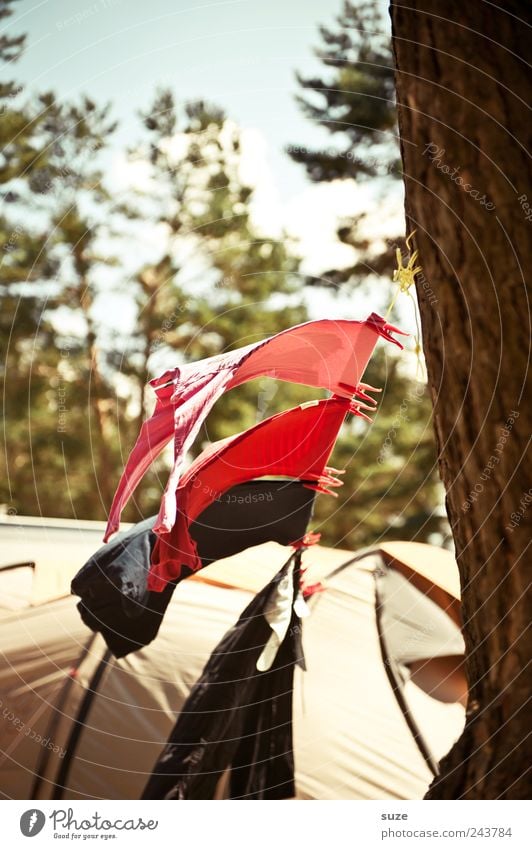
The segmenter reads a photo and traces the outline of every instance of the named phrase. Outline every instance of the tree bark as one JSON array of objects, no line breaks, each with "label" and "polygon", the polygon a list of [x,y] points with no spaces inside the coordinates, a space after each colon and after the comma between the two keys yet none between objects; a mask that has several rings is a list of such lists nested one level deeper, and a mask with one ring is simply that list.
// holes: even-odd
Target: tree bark
[{"label": "tree bark", "polygon": [[528,771],[532,760],[528,739],[530,723],[526,706],[529,692],[526,594],[530,579],[528,547],[532,514],[532,482],[525,463],[531,432],[525,397],[529,381],[530,307],[525,275],[531,267],[532,189],[530,185],[530,71],[525,62],[531,38],[532,6],[518,2],[492,3],[425,0],[391,1],[399,120],[406,195],[407,231],[418,229],[414,241],[423,270],[417,280],[425,355],[432,397],[440,466],[462,583],[462,608],[470,693],[465,732],[441,764],[441,773],[432,783],[427,798],[520,799],[529,797]]}]

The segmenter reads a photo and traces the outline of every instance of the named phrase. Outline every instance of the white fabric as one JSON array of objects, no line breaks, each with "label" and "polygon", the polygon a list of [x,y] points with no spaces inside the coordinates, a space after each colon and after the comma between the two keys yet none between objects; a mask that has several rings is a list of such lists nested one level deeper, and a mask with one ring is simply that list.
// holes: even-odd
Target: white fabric
[{"label": "white fabric", "polygon": [[277,652],[287,633],[291,620],[294,597],[293,586],[293,565],[292,563],[277,585],[268,602],[264,615],[272,630],[272,633],[257,661],[257,670],[263,672],[270,669],[275,659]]}]

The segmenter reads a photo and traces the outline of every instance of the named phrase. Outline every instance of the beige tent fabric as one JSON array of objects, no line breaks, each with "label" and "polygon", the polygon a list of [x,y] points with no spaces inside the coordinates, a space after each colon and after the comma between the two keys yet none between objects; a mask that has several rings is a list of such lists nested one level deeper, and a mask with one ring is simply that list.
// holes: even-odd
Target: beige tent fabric
[{"label": "beige tent fabric", "polygon": [[[86,561],[102,544],[105,523],[95,521],[52,519],[48,518],[2,515],[0,519],[0,567],[21,563],[33,562],[35,566],[34,577],[28,603],[34,605],[66,596],[70,593],[70,582],[76,573]],[[0,608],[5,606],[2,600],[3,590],[5,583],[4,573],[0,572]]]},{"label": "beige tent fabric", "polygon": [[[317,598],[311,616],[305,623],[303,632],[307,672],[297,671],[295,697],[294,748],[296,755],[296,784],[300,798],[339,799],[409,799],[422,798],[432,778],[398,707],[383,666],[375,623],[374,583],[368,558],[347,568],[326,582],[328,589]],[[427,696],[423,708],[429,741],[439,740],[439,748],[447,751],[462,730],[464,711],[460,708],[442,728],[442,716],[451,713]]]},{"label": "beige tent fabric", "polygon": [[[0,609],[19,607],[26,592],[27,604],[34,605],[69,595],[71,579],[86,561],[102,544],[105,523],[96,521],[54,519],[39,517],[0,515],[0,567],[21,563],[35,563],[31,592],[27,592],[29,573],[22,579],[22,570],[13,570],[11,576],[0,571]],[[389,561],[409,577],[416,576],[426,579],[421,589],[440,588],[452,598],[460,599],[460,587],[457,567],[452,552],[422,543],[395,541],[380,544],[379,549],[387,555]],[[221,560],[191,578],[224,586],[237,587],[257,593],[271,576],[270,553],[282,547],[273,542],[255,548],[253,569],[249,568],[247,560],[241,554]],[[304,561],[313,580],[319,580],[339,565],[355,556],[351,551],[314,545],[304,553]],[[123,531],[131,526],[126,523],[122,523]],[[16,602],[12,602],[10,595],[16,595]]]},{"label": "beige tent fabric", "polygon": [[[308,672],[296,671],[294,702],[294,739],[298,798],[367,799],[422,798],[431,777],[395,700],[382,663],[375,624],[373,568],[379,557],[368,557],[331,576],[333,570],[353,557],[353,553],[316,547],[305,553],[311,582],[326,574],[327,591],[311,598],[312,615],[305,620],[303,634]],[[237,618],[257,588],[261,588],[284,563],[290,551],[273,543],[257,547],[204,570],[207,580],[188,580],[178,585],[157,640],[145,649],[118,661],[110,660],[90,711],[71,770],[66,798],[138,798],[179,711],[215,645]],[[50,742],[59,750],[51,753],[39,798],[51,798],[54,778],[87,685],[104,653],[103,642],[82,625],[72,597],[0,618],[0,646],[4,653],[0,670],[0,698],[10,713],[0,715],[0,751],[9,753],[0,757],[0,792],[11,798],[28,798],[43,745],[34,735],[45,736],[52,716],[59,717]],[[447,750],[462,730],[464,709],[437,702],[409,681],[412,701],[423,714],[423,728],[434,749]],[[74,680],[66,675],[90,640],[92,644]],[[60,713],[51,709],[68,680],[68,697]],[[11,712],[30,733],[16,729]],[[246,589],[229,589],[226,584],[245,583]]]},{"label": "beige tent fabric", "polygon": [[5,569],[0,572],[0,616],[7,612],[24,608],[28,606],[31,597],[34,584],[34,567],[21,565],[16,568]]},{"label": "beige tent fabric", "polygon": [[89,641],[93,643],[92,659],[101,657],[102,644],[82,623],[71,597],[38,607],[29,609],[20,614],[5,615],[0,621],[0,788],[4,794],[14,798],[29,798],[35,769],[42,754],[55,746],[56,752],[51,752],[56,763],[61,754],[61,741],[56,733],[48,740],[47,730],[60,694],[65,686],[69,686],[69,696],[65,710],[70,722],[76,714],[90,676],[90,662],[85,663],[76,679],[69,678],[68,672],[76,666],[78,658]]},{"label": "beige tent fabric", "polygon": [[459,628],[461,624],[460,593],[460,583],[457,565],[452,553],[446,550],[421,543],[403,542],[386,542],[381,545],[380,549],[388,566],[392,567],[401,573],[418,589],[429,597],[446,612]]},{"label": "beige tent fabric", "polygon": [[[200,581],[220,586],[243,589],[254,594],[260,591],[272,578],[291,553],[289,549],[274,542],[269,542],[249,549],[245,552],[222,559],[203,569],[188,579]],[[353,553],[347,550],[328,548],[320,546],[312,546],[303,553],[303,565],[307,571],[308,583],[314,583],[325,579],[335,568],[353,558]]]},{"label": "beige tent fabric", "polygon": [[387,554],[392,560],[396,561],[395,566],[403,571],[405,566],[409,571],[424,577],[432,584],[442,589],[455,599],[460,600],[460,586],[459,575],[454,555],[448,550],[434,546],[429,546],[425,544],[407,541],[382,542],[378,548]]}]

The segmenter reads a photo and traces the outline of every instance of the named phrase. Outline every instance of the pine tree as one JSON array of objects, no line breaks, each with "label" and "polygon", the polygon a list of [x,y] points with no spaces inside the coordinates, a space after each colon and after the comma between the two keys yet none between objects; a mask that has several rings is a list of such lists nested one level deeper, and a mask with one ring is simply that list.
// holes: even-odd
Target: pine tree
[{"label": "pine tree", "polygon": [[438,540],[446,531],[442,518],[440,485],[435,470],[434,442],[427,387],[423,382],[410,379],[401,374],[401,360],[380,343],[364,377],[370,384],[383,389],[382,396],[376,395],[378,405],[371,424],[356,417],[348,421],[342,430],[332,458],[332,466],[346,470],[336,503],[328,497],[319,497],[316,504],[315,529],[321,532],[323,542],[353,550],[395,539]]},{"label": "pine tree", "polygon": [[[2,269],[2,298],[9,318],[5,402],[8,465],[2,499],[19,512],[104,519],[127,453],[153,400],[144,384],[160,367],[188,359],[196,359],[253,341],[306,318],[298,291],[297,262],[284,242],[262,237],[255,231],[250,214],[251,190],[239,178],[240,131],[217,108],[198,102],[176,107],[170,92],[160,92],[143,120],[142,137],[130,157],[150,165],[150,196],[128,189],[119,197],[110,197],[101,167],[114,126],[107,107],[99,108],[87,97],[77,105],[59,104],[50,92],[8,115],[13,127],[3,180],[6,195],[19,216],[33,215],[38,223],[22,228],[3,221],[7,250]],[[261,417],[307,395],[267,381],[257,387],[237,390],[222,400],[210,418],[202,439],[215,439],[247,427]],[[128,334],[119,318],[112,333],[98,321],[98,311],[118,292],[137,305],[134,332]],[[123,248],[156,232],[165,236],[159,258],[128,273]],[[154,509],[160,494],[160,474],[167,460],[163,457],[130,509],[129,519]]]},{"label": "pine tree", "polygon": [[[136,328],[121,357],[121,370],[132,382],[138,402],[137,433],[153,402],[153,394],[144,390],[147,380],[164,367],[217,354],[252,342],[306,319],[297,272],[298,262],[287,243],[260,235],[253,224],[250,209],[252,188],[243,184],[239,174],[241,154],[240,132],[221,110],[200,100],[179,107],[169,90],[159,91],[149,112],[142,115],[144,135],[131,154],[133,159],[150,163],[151,188],[148,197],[140,195],[123,198],[123,208],[129,217],[165,234],[160,259],[139,268],[132,280],[137,306]],[[250,426],[260,418],[310,396],[308,390],[264,380],[232,391],[218,401],[192,451],[196,454],[205,442],[222,438]],[[162,464],[158,463],[135,498],[140,514],[155,508],[161,492],[159,474]]]},{"label": "pine tree", "polygon": [[[42,449],[52,459],[41,424],[48,411],[50,387],[47,367],[41,358],[49,340],[49,330],[42,315],[43,284],[54,276],[56,267],[47,249],[46,222],[31,215],[38,185],[49,181],[50,139],[47,129],[48,112],[44,101],[25,98],[23,88],[10,79],[0,83],[0,142],[3,154],[0,166],[0,190],[3,202],[0,217],[0,357],[2,376],[3,443],[0,464],[0,502],[12,511],[39,513],[41,504],[36,496],[36,482],[39,477],[39,457]],[[0,39],[0,63],[6,77],[11,76],[11,65],[16,62],[25,46],[25,35],[10,36],[4,31]],[[13,0],[4,0],[0,6],[0,20],[5,21],[12,13]]]},{"label": "pine tree", "polygon": [[[354,548],[386,538],[403,538],[434,541],[449,535],[442,517],[442,489],[438,478],[430,399],[425,386],[410,377],[393,353],[379,348],[368,372],[368,382],[385,390],[372,426],[354,422],[342,431],[334,457],[334,465],[348,468],[335,510],[320,499],[317,512],[325,541]],[[386,34],[381,10],[375,0],[359,3],[345,2],[334,28],[320,27],[322,46],[315,52],[329,73],[310,78],[297,75],[305,94],[297,99],[307,117],[328,131],[335,145],[317,150],[292,145],[288,150],[293,159],[304,165],[311,181],[351,180],[371,184],[384,206],[392,187],[397,186],[401,175],[396,119],[393,60],[390,37]],[[385,291],[392,297],[391,277],[395,261],[395,248],[405,243],[393,232],[386,241],[371,237],[371,223],[363,213],[340,224],[338,238],[355,249],[355,262],[347,268],[328,269],[307,283],[351,290],[363,288],[372,295]]]},{"label": "pine tree", "polygon": [[[305,166],[309,178],[315,182],[351,179],[361,182],[371,180],[374,188],[379,190],[383,207],[392,185],[396,184],[401,173],[397,136],[393,66],[390,38],[384,30],[383,17],[376,0],[360,3],[344,2],[342,13],[336,18],[336,28],[319,27],[323,45],[314,51],[329,73],[325,76],[306,77],[298,74],[297,79],[305,94],[296,98],[306,117],[328,131],[335,144],[314,150],[300,145],[292,145],[287,149],[292,158]],[[356,261],[348,268],[326,270],[317,278],[310,278],[309,283],[337,287],[343,284],[357,285],[391,273],[393,261],[392,252],[385,248],[399,243],[398,234],[391,232],[386,246],[381,244],[375,249],[375,241],[368,237],[366,214],[361,214],[350,220],[343,221],[337,232],[339,240],[356,251]]]},{"label": "pine tree", "polygon": [[[11,81],[2,85],[0,136],[4,153],[0,176],[4,202],[0,223],[3,248],[0,276],[2,342],[4,443],[0,501],[17,513],[103,518],[112,496],[111,468],[119,469],[120,459],[116,436],[103,417],[120,404],[97,355],[97,331],[90,307],[95,295],[92,276],[98,261],[93,247],[101,230],[91,211],[107,201],[94,161],[113,128],[106,109],[101,110],[87,97],[78,105],[60,104],[50,91],[28,99],[22,88]],[[18,58],[25,44],[25,37],[4,35],[0,43],[0,57],[5,69]],[[11,3],[3,3],[0,16],[9,17]],[[73,333],[72,319],[82,326]]]},{"label": "pine tree", "polygon": [[[78,105],[66,104],[57,107],[49,120],[49,131],[55,141],[52,165],[61,175],[55,182],[51,198],[44,196],[43,205],[47,206],[52,226],[49,249],[58,266],[55,289],[48,300],[45,314],[53,333],[52,357],[56,363],[55,387],[61,385],[68,408],[60,418],[56,436],[57,454],[63,457],[64,473],[75,509],[85,516],[105,517],[113,495],[113,471],[121,466],[117,420],[125,417],[127,399],[117,393],[111,364],[116,347],[113,338],[104,338],[95,313],[95,303],[113,292],[110,286],[101,286],[101,270],[115,265],[109,222],[112,218],[113,204],[104,184],[100,158],[107,148],[116,126],[110,116],[110,106],[98,107],[89,97],[83,97]],[[64,502],[62,509],[69,515],[73,507]]]}]

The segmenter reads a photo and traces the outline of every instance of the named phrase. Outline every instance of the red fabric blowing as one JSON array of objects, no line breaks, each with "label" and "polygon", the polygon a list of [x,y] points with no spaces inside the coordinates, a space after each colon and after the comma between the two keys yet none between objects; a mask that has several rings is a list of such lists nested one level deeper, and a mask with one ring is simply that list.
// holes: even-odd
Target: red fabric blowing
[{"label": "red fabric blowing", "polygon": [[350,401],[341,397],[305,404],[267,419],[244,432],[212,444],[200,454],[183,475],[176,494],[178,504],[176,521],[170,532],[160,534],[154,548],[148,586],[149,590],[162,591],[168,581],[179,577],[183,565],[195,570],[202,567],[195,544],[189,533],[190,525],[208,505],[236,484],[266,476],[286,477],[314,482],[313,486],[323,492],[342,484],[326,466],[345,416],[352,408]]},{"label": "red fabric blowing", "polygon": [[184,458],[215,401],[226,391],[256,377],[265,376],[322,388],[342,397],[369,400],[360,381],[379,335],[401,347],[391,333],[402,332],[374,313],[366,321],[326,320],[310,322],[290,328],[270,338],[234,351],[172,369],[150,383],[157,396],[155,411],[143,424],[137,441],[129,457],[113,500],[104,540],[119,529],[121,511],[149,467],[173,436],[174,440],[174,463],[162,498],[155,531],[161,533],[170,531],[176,519],[176,496]]}]

